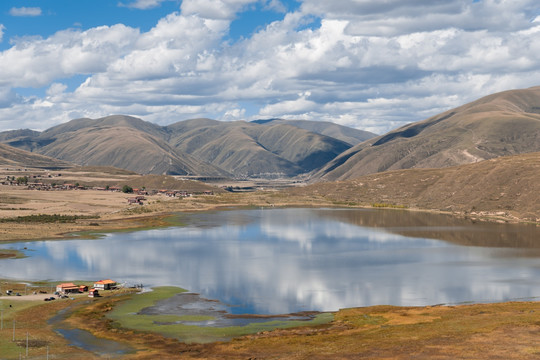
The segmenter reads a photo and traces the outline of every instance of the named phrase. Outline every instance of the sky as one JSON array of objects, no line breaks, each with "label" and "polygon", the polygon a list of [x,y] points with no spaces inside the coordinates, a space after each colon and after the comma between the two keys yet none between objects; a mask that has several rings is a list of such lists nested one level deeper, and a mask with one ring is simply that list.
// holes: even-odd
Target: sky
[{"label": "sky", "polygon": [[202,117],[226,121],[278,118],[328,121],[381,134],[409,123],[421,120],[495,92],[540,85],[540,2],[536,0],[165,0],[1,0],[0,5],[0,131],[26,128],[41,130],[78,118],[96,118],[116,114],[130,115],[161,125]]}]

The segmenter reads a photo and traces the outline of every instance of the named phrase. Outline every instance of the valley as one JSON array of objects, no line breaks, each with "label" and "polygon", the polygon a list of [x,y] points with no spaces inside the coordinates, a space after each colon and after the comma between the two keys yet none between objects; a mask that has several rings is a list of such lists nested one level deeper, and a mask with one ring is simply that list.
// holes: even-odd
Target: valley
[{"label": "valley", "polygon": [[[530,237],[540,223],[540,146],[539,87],[495,94],[379,136],[327,123],[275,119],[262,121],[226,123],[209,119],[190,119],[162,127],[131,116],[115,115],[97,119],[76,119],[43,131],[20,130],[0,132],[0,242],[15,245],[0,251],[0,261],[18,261],[27,249],[16,248],[21,242],[57,239],[99,238],[101,234],[120,234],[146,230],[181,229],[185,225],[177,214],[201,214],[201,226],[216,227],[204,221],[204,216],[214,211],[238,209],[350,209],[381,210],[374,215],[350,216],[339,226],[379,227],[382,220],[394,219],[386,232],[391,235],[439,239],[452,248],[462,246],[472,249],[514,249],[527,252],[533,258],[539,245]],[[155,332],[150,321],[142,331],[122,325],[125,318],[111,319],[110,314],[136,297],[134,289],[89,300],[81,298],[51,303],[22,300],[8,310],[9,298],[2,293],[0,303],[5,321],[16,321],[21,330],[31,331],[34,341],[33,356],[43,356],[50,348],[58,358],[91,358],[99,355],[71,346],[45,320],[62,309],[69,308],[72,315],[66,321],[99,337],[126,343],[137,352],[123,354],[121,358],[136,359],[163,357],[210,358],[355,358],[442,358],[455,357],[489,359],[497,356],[510,359],[534,359],[540,351],[534,344],[534,335],[538,330],[538,304],[534,299],[486,304],[450,304],[422,306],[386,306],[382,303],[331,311],[321,323],[287,329],[254,331],[229,341],[187,344]],[[435,219],[440,213],[467,224],[525,224],[524,236],[511,232],[498,239],[444,231],[453,226]],[[24,346],[23,340],[11,341],[11,333],[0,331],[0,352],[14,359]],[[295,226],[283,236],[283,244],[297,244],[308,254],[312,245]],[[4,279],[0,287],[23,288],[28,279]],[[422,224],[409,229],[403,211]],[[246,225],[248,220],[233,216],[232,223]],[[275,234],[278,226],[267,224],[266,230]],[[38,281],[35,288],[51,286],[47,281]],[[290,217],[279,224],[300,224]],[[293,284],[284,292],[301,293]],[[477,295],[470,295],[471,302],[479,302]],[[514,262],[526,263],[527,255]],[[291,279],[297,271],[288,267]],[[305,278],[297,284],[308,284]]]}]

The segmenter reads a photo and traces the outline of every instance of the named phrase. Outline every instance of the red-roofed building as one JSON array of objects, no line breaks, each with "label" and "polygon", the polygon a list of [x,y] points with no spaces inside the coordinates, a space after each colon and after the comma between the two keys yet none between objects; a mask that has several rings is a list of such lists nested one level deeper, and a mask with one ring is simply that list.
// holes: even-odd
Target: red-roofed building
[{"label": "red-roofed building", "polygon": [[80,288],[80,287],[72,283],[64,283],[56,286],[56,291],[59,292],[66,293],[64,294],[71,293],[78,293]]},{"label": "red-roofed building", "polygon": [[94,288],[100,290],[109,290],[117,285],[117,284],[115,281],[108,279],[104,280],[100,280],[95,282],[94,284]]}]

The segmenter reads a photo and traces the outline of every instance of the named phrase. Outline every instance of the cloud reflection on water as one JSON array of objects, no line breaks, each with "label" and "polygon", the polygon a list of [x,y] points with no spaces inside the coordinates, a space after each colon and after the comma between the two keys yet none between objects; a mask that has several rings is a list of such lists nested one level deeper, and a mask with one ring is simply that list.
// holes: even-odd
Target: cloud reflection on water
[{"label": "cloud reflection on water", "polygon": [[[304,209],[275,209],[271,210],[240,210],[191,215],[192,223],[188,226],[136,232],[109,234],[98,240],[44,241],[14,245],[31,249],[29,259],[0,260],[0,273],[3,277],[26,279],[94,280],[108,278],[153,286],[177,285],[236,306],[234,312],[285,313],[307,310],[335,310],[345,307],[381,304],[416,305],[470,301],[496,301],[537,296],[540,292],[535,292],[539,271],[534,259],[520,257],[521,250],[453,245],[443,241],[409,237],[386,231],[383,227],[377,229],[359,226],[350,221],[351,211]],[[373,212],[358,210],[354,217],[374,216]],[[417,232],[426,225],[412,224]]]}]

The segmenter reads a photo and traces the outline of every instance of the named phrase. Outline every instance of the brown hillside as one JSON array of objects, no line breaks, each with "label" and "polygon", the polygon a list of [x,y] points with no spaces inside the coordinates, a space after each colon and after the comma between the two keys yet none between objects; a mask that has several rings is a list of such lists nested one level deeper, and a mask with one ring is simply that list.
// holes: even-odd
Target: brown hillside
[{"label": "brown hillside", "polygon": [[438,168],[465,164],[498,157],[540,151],[540,86],[527,89],[513,90],[491,95],[420,122],[410,124],[355,146],[334,159],[315,175],[314,179],[333,180],[345,180],[368,174],[390,170],[413,168]]},{"label": "brown hillside", "polygon": [[539,222],[540,218],[540,153],[532,153],[494,159],[461,166],[437,169],[420,169],[398,170],[368,175],[345,181],[320,183],[289,190],[296,195],[319,195],[338,203],[349,202],[367,205],[376,204],[398,205],[412,208],[429,209],[464,213],[475,215],[490,215]]},{"label": "brown hillside", "polygon": [[169,142],[174,148],[192,155],[196,158],[214,165],[240,177],[251,176],[292,176],[311,171],[322,166],[327,162],[351,146],[336,139],[318,134],[289,125],[281,124],[268,126],[241,121],[231,122],[222,122],[205,119],[196,119],[179,122],[166,127],[171,135]]},{"label": "brown hillside", "polygon": [[188,174],[195,174],[206,169],[207,173],[216,175],[221,174],[218,170],[203,164],[186,154],[180,154],[171,149],[167,144],[151,135],[129,127],[117,126],[112,127],[102,126],[83,128],[73,132],[62,133],[56,136],[54,142],[40,149],[41,154],[69,161],[84,166],[90,165],[111,166],[126,169],[140,173],[169,174],[183,175]]},{"label": "brown hillside", "polygon": [[269,125],[286,124],[307,130],[319,134],[331,137],[347,143],[352,146],[356,145],[364,141],[377,136],[376,134],[369,132],[343,126],[335,123],[323,121],[295,120],[275,119],[271,119],[269,120],[258,120],[252,121],[255,123]]},{"label": "brown hillside", "polygon": [[33,153],[0,143],[0,166],[40,168],[45,169],[60,169],[73,166],[73,165],[65,161],[58,160],[53,158]]}]

